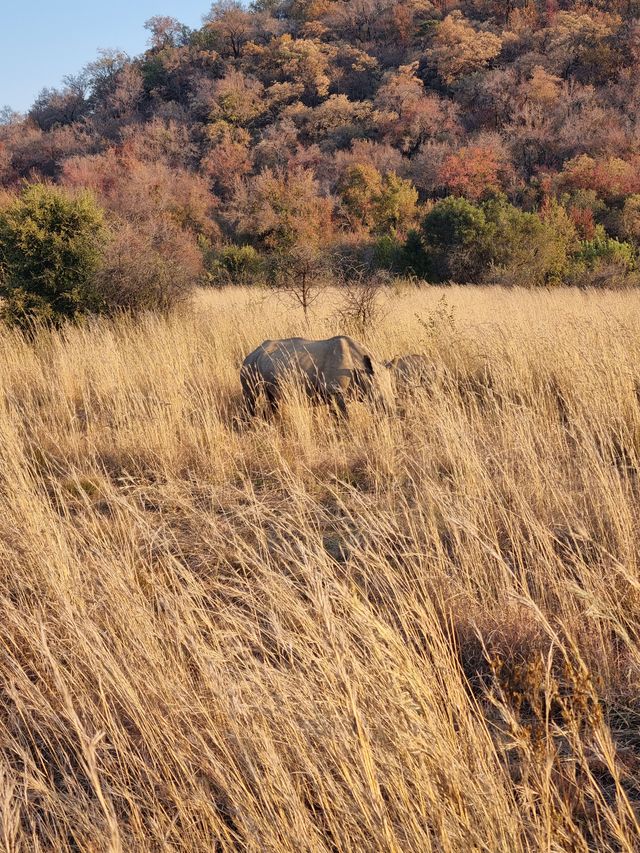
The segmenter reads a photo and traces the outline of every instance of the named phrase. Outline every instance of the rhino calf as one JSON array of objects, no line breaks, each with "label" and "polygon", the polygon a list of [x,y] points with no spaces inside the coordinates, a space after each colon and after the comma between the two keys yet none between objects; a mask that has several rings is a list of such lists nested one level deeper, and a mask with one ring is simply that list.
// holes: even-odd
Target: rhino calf
[{"label": "rhino calf", "polygon": [[397,357],[384,364],[390,370],[397,390],[404,393],[414,388],[430,389],[436,378],[436,367],[432,360],[421,354],[411,354]]},{"label": "rhino calf", "polygon": [[297,383],[312,401],[334,404],[340,413],[346,415],[348,400],[367,400],[387,412],[393,404],[393,385],[390,372],[383,364],[376,362],[360,343],[347,336],[337,336],[326,340],[310,340],[299,338],[265,341],[244,359],[240,374],[241,383],[247,413],[254,416],[258,399],[263,396],[271,412],[276,410],[287,381]]}]

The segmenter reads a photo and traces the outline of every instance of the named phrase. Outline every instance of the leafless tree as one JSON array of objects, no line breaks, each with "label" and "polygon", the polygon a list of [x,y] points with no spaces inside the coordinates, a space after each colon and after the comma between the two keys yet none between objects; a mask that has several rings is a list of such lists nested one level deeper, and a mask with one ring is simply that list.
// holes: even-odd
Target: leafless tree
[{"label": "leafless tree", "polygon": [[362,335],[381,321],[385,313],[381,295],[389,282],[389,272],[371,269],[367,262],[343,256],[334,260],[335,276],[341,287],[342,303],[337,313],[341,324],[347,329]]}]

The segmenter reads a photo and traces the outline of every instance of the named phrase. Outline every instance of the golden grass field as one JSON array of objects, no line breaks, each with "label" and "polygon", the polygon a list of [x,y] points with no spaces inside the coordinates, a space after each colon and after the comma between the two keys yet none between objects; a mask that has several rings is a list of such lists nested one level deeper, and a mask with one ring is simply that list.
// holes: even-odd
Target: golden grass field
[{"label": "golden grass field", "polygon": [[244,355],[267,337],[332,335],[335,294],[318,304],[310,331],[292,307],[244,290],[203,293],[194,308],[170,318],[106,321],[39,335],[32,344],[9,332],[0,332],[0,539],[1,591],[0,840],[5,851],[452,851],[637,851],[640,847],[640,294],[427,288],[385,296],[385,318],[365,340],[381,358],[418,350],[432,355],[439,368],[434,387],[409,399],[404,415],[376,421],[364,405],[354,405],[348,424],[293,399],[275,420],[242,423],[238,370]]}]

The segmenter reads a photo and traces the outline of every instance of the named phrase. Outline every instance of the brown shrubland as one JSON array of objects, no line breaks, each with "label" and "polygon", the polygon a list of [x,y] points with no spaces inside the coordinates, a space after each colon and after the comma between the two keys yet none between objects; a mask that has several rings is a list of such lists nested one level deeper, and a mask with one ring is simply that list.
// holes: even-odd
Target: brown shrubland
[{"label": "brown shrubland", "polygon": [[[24,338],[3,330],[0,429],[0,684],[0,837],[4,850],[179,851],[637,851],[640,760],[640,581],[638,571],[640,416],[640,296],[635,292],[528,291],[475,288],[428,289],[391,292],[366,342],[382,360],[404,352],[424,352],[436,361],[436,380],[405,403],[402,417],[380,419],[356,403],[347,424],[292,398],[274,421],[243,421],[238,376],[242,357],[264,339],[301,333],[301,311],[255,289],[202,293],[192,310],[164,317],[107,319]],[[326,293],[312,310],[311,335],[337,333],[335,294]]]}]

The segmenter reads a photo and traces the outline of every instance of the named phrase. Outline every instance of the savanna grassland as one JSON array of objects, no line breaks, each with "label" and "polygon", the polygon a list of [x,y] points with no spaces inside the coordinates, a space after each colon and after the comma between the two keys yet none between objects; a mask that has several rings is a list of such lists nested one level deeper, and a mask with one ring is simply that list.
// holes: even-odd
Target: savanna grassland
[{"label": "savanna grassland", "polygon": [[[640,293],[429,288],[385,295],[381,320],[364,338],[381,359],[412,351],[427,352],[439,367],[433,385],[403,402],[401,414],[381,420],[357,404],[346,424],[293,398],[274,421],[242,422],[238,370],[243,356],[265,338],[301,333],[302,316],[274,297],[239,289],[201,294],[194,308],[163,318],[104,320],[24,338],[18,332],[0,331],[0,567],[0,709],[0,838],[6,851],[535,851],[635,851],[640,846],[640,648],[639,502],[640,430]],[[310,337],[337,332],[332,295],[315,305]]]}]

